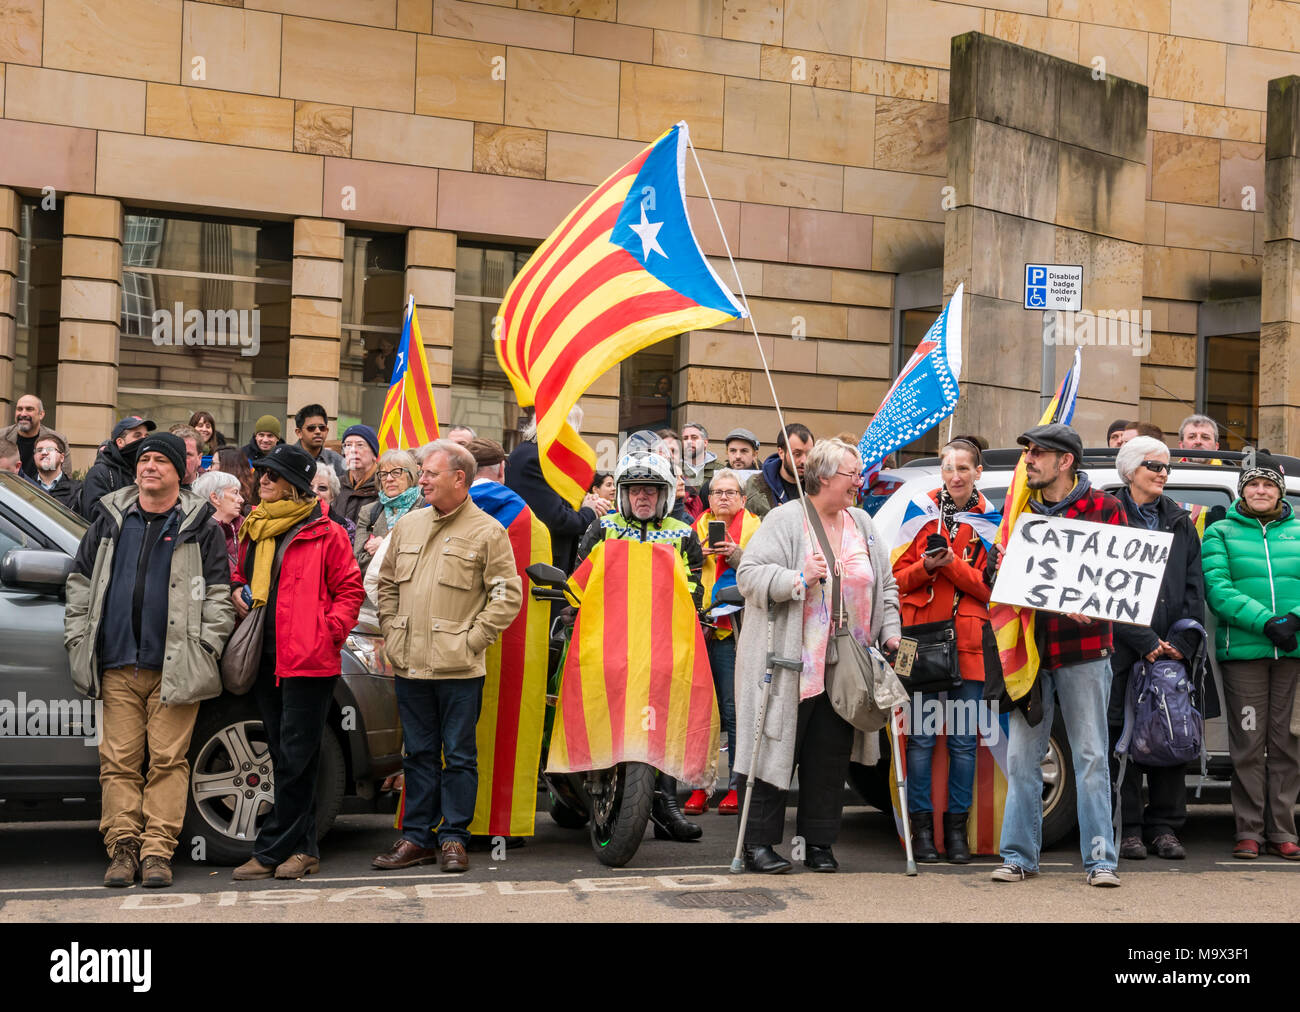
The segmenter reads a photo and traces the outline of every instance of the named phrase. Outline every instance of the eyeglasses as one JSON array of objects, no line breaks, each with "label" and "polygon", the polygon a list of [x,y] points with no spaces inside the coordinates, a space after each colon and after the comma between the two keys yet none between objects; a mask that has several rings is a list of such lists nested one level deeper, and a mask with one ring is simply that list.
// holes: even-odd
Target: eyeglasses
[{"label": "eyeglasses", "polygon": [[841,472],[837,471],[836,474],[843,476],[852,478],[855,485],[861,485],[864,480],[863,476],[859,473],[855,472]]},{"label": "eyeglasses", "polygon": [[1164,473],[1169,475],[1172,471],[1172,467],[1170,463],[1150,460],[1145,460],[1140,465],[1150,471],[1157,474]]},{"label": "eyeglasses", "polygon": [[50,448],[35,450],[34,455],[39,457],[56,455],[62,453],[58,449]]},{"label": "eyeglasses", "polygon": [[710,489],[710,498],[727,499],[737,498],[742,494],[737,490],[720,490]]},{"label": "eyeglasses", "polygon": [[408,473],[404,468],[396,468],[386,471],[377,471],[376,474],[380,480],[394,479]]}]

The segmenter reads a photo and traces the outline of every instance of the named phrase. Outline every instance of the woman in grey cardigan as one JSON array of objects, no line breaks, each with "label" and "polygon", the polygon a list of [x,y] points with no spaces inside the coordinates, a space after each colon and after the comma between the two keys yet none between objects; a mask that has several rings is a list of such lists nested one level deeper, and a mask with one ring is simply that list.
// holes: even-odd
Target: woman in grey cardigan
[{"label": "woman in grey cardigan", "polygon": [[[747,605],[736,660],[737,758],[742,795],[753,779],[753,796],[745,839],[745,868],[762,873],[782,873],[793,866],[773,849],[782,839],[787,791],[796,766],[801,777],[796,831],[806,842],[805,865],[815,871],[834,872],[838,866],[832,851],[841,824],[843,791],[855,730],[833,710],[824,683],[827,644],[832,636],[833,592],[838,582],[851,633],[864,645],[879,644],[885,651],[896,649],[900,635],[899,604],[887,546],[876,534],[869,516],[856,506],[862,463],[855,447],[834,438],[817,442],[809,456],[804,477],[808,507],[815,511],[832,549],[833,558],[825,558],[797,500],[772,509],[751,539],[736,575]],[[803,660],[800,672],[777,667],[773,677],[757,766],[753,760],[755,730],[769,648],[778,656]]]}]

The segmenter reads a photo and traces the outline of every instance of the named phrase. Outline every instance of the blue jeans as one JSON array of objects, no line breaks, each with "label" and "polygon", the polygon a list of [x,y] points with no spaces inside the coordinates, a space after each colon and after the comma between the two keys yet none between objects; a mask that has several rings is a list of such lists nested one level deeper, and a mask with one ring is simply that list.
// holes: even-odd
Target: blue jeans
[{"label": "blue jeans", "polygon": [[1037,872],[1042,838],[1042,761],[1046,754],[1054,713],[1054,696],[1059,698],[1074,768],[1081,853],[1085,871],[1101,868],[1116,869],[1117,861],[1111,813],[1107,712],[1113,676],[1108,657],[1056,669],[1041,669],[1038,676],[1042,688],[1043,718],[1036,727],[1030,727],[1019,709],[1012,712],[1009,719],[1008,764],[1008,788],[1001,831],[1000,852],[1004,862]]},{"label": "blue jeans", "polygon": [[729,775],[728,790],[737,789],[738,776],[734,768],[736,753],[735,678],[736,648],[736,634],[731,635],[719,641],[711,636],[705,638],[709,662],[713,677],[719,710],[721,728],[727,737]]},{"label": "blue jeans", "polygon": [[469,839],[468,828],[474,814],[478,786],[476,729],[485,679],[416,679],[397,677],[395,682],[398,707],[404,738],[404,769],[406,788],[406,804],[403,822],[403,837],[423,848],[436,848],[441,843],[457,841],[464,845]]},{"label": "blue jeans", "polygon": [[[968,813],[972,802],[973,785],[976,769],[976,751],[978,740],[978,707],[982,701],[983,682],[963,679],[960,688],[946,693],[947,700],[963,705],[955,715],[955,727],[948,726],[946,707],[944,727],[949,757],[947,811],[951,813]],[[932,755],[936,739],[934,734],[910,733],[907,740],[907,780],[909,813],[928,813],[932,812],[931,783]],[[918,693],[922,710],[931,701],[940,701],[940,692]],[[921,725],[922,712],[913,712],[913,730]],[[953,734],[954,727],[970,732],[965,734]]]}]

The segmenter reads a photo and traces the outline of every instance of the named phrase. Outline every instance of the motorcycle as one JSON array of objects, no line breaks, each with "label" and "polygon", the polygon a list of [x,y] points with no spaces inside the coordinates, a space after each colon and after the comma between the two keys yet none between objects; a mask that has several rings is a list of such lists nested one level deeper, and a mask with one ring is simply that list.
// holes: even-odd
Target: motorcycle
[{"label": "motorcycle", "polygon": [[[634,857],[650,820],[657,770],[642,762],[622,762],[610,768],[570,773],[552,773],[545,770],[565,659],[572,637],[573,624],[562,617],[556,617],[551,625],[545,722],[543,736],[541,778],[547,786],[550,815],[560,827],[578,829],[589,824],[591,844],[598,860],[606,866],[623,867]],[[564,590],[568,577],[558,567],[537,563],[525,570],[532,583],[532,595],[537,601],[568,603]]]}]

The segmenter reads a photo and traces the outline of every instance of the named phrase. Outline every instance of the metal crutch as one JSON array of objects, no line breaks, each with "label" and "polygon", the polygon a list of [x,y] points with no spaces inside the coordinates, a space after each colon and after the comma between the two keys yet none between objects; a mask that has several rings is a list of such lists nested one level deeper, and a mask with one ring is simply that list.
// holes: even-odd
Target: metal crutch
[{"label": "metal crutch", "polygon": [[743,849],[755,777],[753,771],[758,768],[763,730],[770,694],[774,668],[780,667],[796,671],[802,670],[802,659],[792,659],[777,657],[773,650],[774,621],[769,619],[767,664],[763,684],[763,690],[757,717],[754,740],[751,756],[751,772],[747,776],[744,802],[742,809],[736,848],[730,868],[730,873],[739,873],[744,870]]},{"label": "metal crutch", "polygon": [[918,872],[914,857],[910,831],[910,825],[904,779],[901,761],[899,738],[901,732],[897,722],[900,716],[900,708],[892,708],[890,714],[889,725],[895,772],[896,787],[903,824],[903,831],[906,853],[906,876],[916,876]]}]

